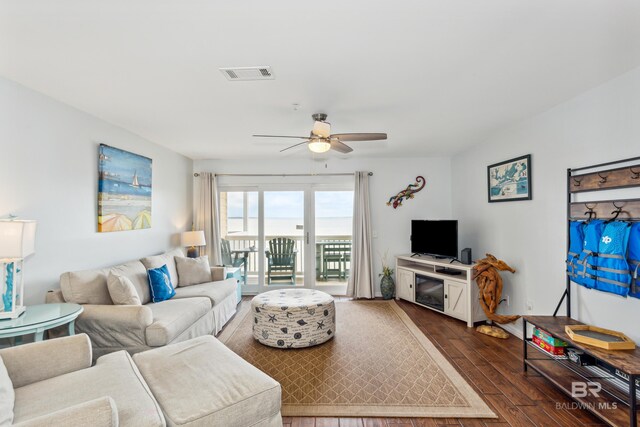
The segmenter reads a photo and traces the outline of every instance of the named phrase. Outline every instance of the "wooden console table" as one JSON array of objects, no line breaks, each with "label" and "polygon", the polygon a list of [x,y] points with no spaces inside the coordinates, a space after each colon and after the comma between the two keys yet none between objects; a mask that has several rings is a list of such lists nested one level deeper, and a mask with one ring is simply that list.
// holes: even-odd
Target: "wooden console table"
[{"label": "wooden console table", "polygon": [[[584,323],[564,316],[524,316],[523,321],[523,366],[525,371],[530,367],[548,380],[578,403],[579,407],[586,409],[608,424],[614,426],[637,426],[637,402],[640,397],[640,349],[610,351],[572,341],[564,330],[565,325],[580,325]],[[527,327],[529,323],[545,331],[554,337],[567,342],[569,346],[581,350],[595,359],[596,364],[592,366],[581,366],[569,360],[564,356],[553,356],[536,346],[528,334]],[[580,383],[580,387],[576,387],[575,383]]]}]

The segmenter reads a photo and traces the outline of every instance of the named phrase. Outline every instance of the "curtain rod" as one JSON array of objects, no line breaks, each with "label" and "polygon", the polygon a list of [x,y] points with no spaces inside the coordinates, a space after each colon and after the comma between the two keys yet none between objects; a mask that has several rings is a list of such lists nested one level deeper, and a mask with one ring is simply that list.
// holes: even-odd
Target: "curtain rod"
[{"label": "curtain rod", "polygon": [[[215,176],[227,176],[250,177],[267,177],[271,176],[276,177],[296,177],[319,176],[351,176],[355,173],[327,173],[305,174],[227,174],[223,173],[221,174],[215,174]],[[198,173],[194,173],[195,178],[201,175]],[[368,172],[368,176],[373,176],[373,172]]]}]

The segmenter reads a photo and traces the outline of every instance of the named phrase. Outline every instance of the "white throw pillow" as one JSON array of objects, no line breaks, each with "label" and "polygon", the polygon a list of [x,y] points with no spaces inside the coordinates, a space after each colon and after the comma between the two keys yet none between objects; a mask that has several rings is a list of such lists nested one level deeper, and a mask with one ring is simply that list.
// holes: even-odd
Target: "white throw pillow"
[{"label": "white throw pillow", "polygon": [[212,281],[211,271],[209,261],[207,256],[203,256],[198,258],[176,257],[175,258],[179,281],[178,282],[178,286],[182,287],[204,283]]},{"label": "white throw pillow", "polygon": [[12,382],[9,376],[1,357],[0,358],[0,427],[8,426],[12,425],[14,417],[14,410],[15,394]]},{"label": "white throw pillow", "polygon": [[117,275],[111,272],[110,271],[107,281],[107,285],[110,296],[115,305],[142,305],[134,285],[130,279],[124,276]]}]

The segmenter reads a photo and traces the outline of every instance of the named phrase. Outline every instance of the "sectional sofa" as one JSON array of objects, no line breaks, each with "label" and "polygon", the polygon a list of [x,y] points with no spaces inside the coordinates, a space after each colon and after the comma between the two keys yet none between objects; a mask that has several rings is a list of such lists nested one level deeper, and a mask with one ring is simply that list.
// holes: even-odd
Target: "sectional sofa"
[{"label": "sectional sofa", "polygon": [[[217,334],[228,320],[235,314],[238,301],[236,289],[238,285],[236,279],[224,279],[224,267],[211,267],[211,281],[184,287],[179,286],[175,289],[176,295],[167,301],[152,304],[147,269],[167,265],[172,283],[180,284],[175,258],[185,256],[180,248],[165,253],[106,268],[62,273],[60,280],[60,289],[47,294],[46,302],[71,302],[83,305],[84,311],[76,321],[76,333],[85,333],[91,338],[94,358],[123,349],[132,354],[142,351],[184,341],[199,336]],[[109,272],[128,278],[133,284],[141,305],[114,305],[107,286]]]},{"label": "sectional sofa", "polygon": [[212,336],[205,336],[136,354],[132,357],[124,350],[101,356],[93,367],[91,345],[87,335],[79,334],[0,350],[0,425],[15,425],[21,427],[79,426],[112,427],[154,427],[173,426],[196,427],[214,426],[227,427],[282,427],[281,407],[281,388],[277,382],[235,354]]}]

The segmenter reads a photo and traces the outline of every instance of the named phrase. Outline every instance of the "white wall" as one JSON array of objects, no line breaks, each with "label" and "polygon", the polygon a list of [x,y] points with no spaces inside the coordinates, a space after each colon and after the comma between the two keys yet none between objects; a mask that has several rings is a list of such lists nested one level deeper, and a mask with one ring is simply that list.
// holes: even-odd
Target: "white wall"
[{"label": "white wall", "polygon": [[[639,68],[539,115],[501,132],[472,149],[454,157],[452,161],[453,181],[453,214],[460,220],[461,228],[460,245],[473,247],[476,259],[489,252],[505,260],[518,271],[515,275],[504,273],[505,283],[504,295],[511,296],[511,306],[502,308],[508,313],[526,314],[526,301],[532,302],[534,314],[552,314],[565,286],[565,232],[566,170],[640,155],[640,72]],[[572,317],[588,323],[623,331],[640,343],[640,299],[626,299],[606,293],[575,287]],[[487,165],[528,153],[532,154],[533,200],[490,204],[487,200]],[[640,191],[636,191],[634,197],[640,197]]]},{"label": "white wall", "polygon": [[[25,295],[27,304],[42,303],[47,289],[57,288],[59,275],[66,271],[105,266],[159,252],[176,244],[175,235],[179,232],[191,226],[192,200],[191,160],[159,146],[140,137],[8,80],[0,78],[0,217],[4,218],[11,214],[38,221],[36,254],[25,261]],[[111,233],[96,233],[97,203],[97,147],[101,142],[153,158],[152,229]]]},{"label": "white wall", "polygon": [[[375,289],[379,294],[379,281],[376,275],[382,270],[379,255],[389,249],[389,262],[395,264],[394,256],[410,252],[410,219],[451,219],[451,179],[450,158],[410,158],[370,159],[357,157],[357,152],[353,152],[350,159],[332,159],[327,162],[327,169],[325,163],[315,162],[304,156],[293,159],[273,161],[213,160],[194,161],[194,172],[238,173],[242,174],[257,173],[352,173],[357,170],[371,171],[375,174],[370,178],[371,205],[373,230],[379,236],[373,240],[374,270],[376,277]],[[425,189],[415,195],[414,199],[405,201],[401,207],[395,209],[385,204],[390,197],[414,182],[417,175],[423,175],[427,182]],[[272,178],[270,182],[302,183],[310,180],[305,178]],[[245,178],[245,182],[253,180],[259,183],[265,182],[265,178]],[[312,179],[323,179],[317,176]]]}]

